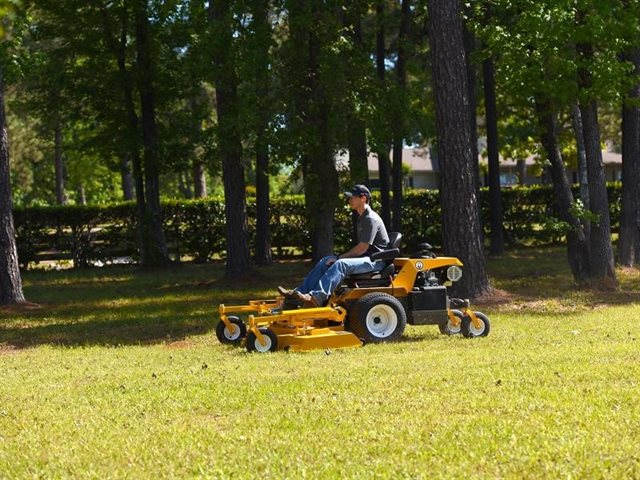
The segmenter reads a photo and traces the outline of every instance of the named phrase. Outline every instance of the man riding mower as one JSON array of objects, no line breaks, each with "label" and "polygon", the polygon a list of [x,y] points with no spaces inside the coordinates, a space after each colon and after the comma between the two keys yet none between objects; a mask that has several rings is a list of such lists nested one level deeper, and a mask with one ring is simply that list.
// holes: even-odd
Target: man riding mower
[{"label": "man riding mower", "polygon": [[[244,342],[248,351],[268,352],[278,349],[304,350],[334,348],[357,347],[369,342],[373,343],[397,340],[402,336],[406,325],[438,325],[441,333],[451,335],[460,333],[466,337],[488,336],[491,322],[483,313],[472,310],[468,300],[449,297],[447,287],[462,277],[462,263],[455,257],[435,257],[429,244],[422,244],[420,253],[409,258],[400,256],[401,234],[391,232],[386,249],[370,254],[370,260],[383,267],[366,273],[358,273],[345,276],[323,306],[312,305],[302,294],[282,295],[270,300],[255,300],[241,306],[219,306],[220,321],[216,330],[217,337],[223,343],[235,344]],[[246,325],[236,314],[248,314]]]}]

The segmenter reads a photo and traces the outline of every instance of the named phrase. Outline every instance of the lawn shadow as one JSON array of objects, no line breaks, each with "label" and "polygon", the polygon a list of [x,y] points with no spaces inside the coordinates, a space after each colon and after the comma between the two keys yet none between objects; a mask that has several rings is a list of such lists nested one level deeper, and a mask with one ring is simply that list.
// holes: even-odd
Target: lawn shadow
[{"label": "lawn shadow", "polygon": [[272,268],[264,268],[246,277],[230,280],[224,277],[220,266],[207,267],[186,265],[178,269],[173,269],[160,273],[129,269],[105,269],[99,272],[77,271],[27,274],[29,282],[26,295],[40,305],[38,309],[8,310],[0,311],[0,347],[11,350],[35,347],[41,345],[72,346],[88,346],[93,345],[114,346],[182,342],[190,336],[212,334],[218,318],[218,305],[222,303],[243,305],[250,299],[276,298],[276,288],[281,279],[291,278],[293,270],[290,265],[276,265]]},{"label": "lawn shadow", "polygon": [[149,344],[182,341],[191,336],[207,334],[212,330],[214,325],[213,318],[182,317],[169,313],[163,315],[153,314],[151,318],[142,316],[131,318],[119,318],[106,320],[98,317],[90,320],[75,323],[33,324],[26,326],[20,325],[13,327],[7,327],[0,329],[0,345],[15,349],[20,349],[34,347],[41,345],[49,345],[70,347],[99,345],[104,346],[115,346]]},{"label": "lawn shadow", "polygon": [[[103,270],[99,272],[59,272],[27,274],[27,298],[43,308],[24,311],[0,310],[0,348],[11,350],[47,345],[76,346],[97,345],[112,346],[183,342],[191,336],[212,334],[218,318],[218,304],[243,305],[250,299],[267,299],[276,297],[276,285],[293,286],[311,265],[307,262],[293,262],[258,268],[258,273],[234,280],[225,279],[222,266],[188,265],[160,273],[128,269]],[[640,303],[640,274],[635,270],[619,270],[620,288],[613,290],[580,289],[574,286],[566,262],[557,255],[546,255],[541,263],[530,257],[531,251],[520,254],[513,254],[494,262],[495,284],[499,290],[493,299],[482,299],[474,304],[474,308],[485,311],[532,316],[541,315],[575,313],[602,306]],[[435,326],[418,334],[403,337],[402,342],[421,342],[441,337]],[[519,262],[517,268],[510,264]]]}]

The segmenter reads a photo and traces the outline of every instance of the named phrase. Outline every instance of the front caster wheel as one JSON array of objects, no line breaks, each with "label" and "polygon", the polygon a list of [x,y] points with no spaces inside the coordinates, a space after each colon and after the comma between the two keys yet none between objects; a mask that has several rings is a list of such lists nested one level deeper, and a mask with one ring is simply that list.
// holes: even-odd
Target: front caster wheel
[{"label": "front caster wheel", "polygon": [[278,345],[277,335],[266,327],[259,328],[259,330],[263,337],[265,342],[264,346],[252,331],[247,334],[246,341],[246,347],[248,352],[253,352],[253,351],[261,353],[272,352],[276,350]]},{"label": "front caster wheel", "polygon": [[489,319],[486,315],[481,312],[474,312],[481,324],[479,328],[474,326],[469,316],[464,316],[461,323],[461,332],[465,337],[469,338],[473,338],[483,336],[487,336],[490,331],[490,323]]},{"label": "front caster wheel", "polygon": [[447,335],[456,335],[461,333],[461,325],[464,318],[464,314],[459,310],[451,310],[454,316],[459,320],[458,325],[454,325],[451,320],[448,316],[446,323],[439,324],[439,329],[442,334]]},{"label": "front caster wheel", "polygon": [[232,328],[231,330],[223,321],[219,321],[219,322],[216,328],[216,336],[221,343],[228,344],[238,344],[246,335],[246,325],[237,317],[231,316],[227,318],[231,324]]}]

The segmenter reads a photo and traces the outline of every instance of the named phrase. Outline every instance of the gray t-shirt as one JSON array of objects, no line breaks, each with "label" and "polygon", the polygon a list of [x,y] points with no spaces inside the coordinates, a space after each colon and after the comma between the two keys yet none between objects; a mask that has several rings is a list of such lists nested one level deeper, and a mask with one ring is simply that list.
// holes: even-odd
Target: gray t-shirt
[{"label": "gray t-shirt", "polygon": [[365,256],[367,256],[377,251],[385,250],[389,242],[388,234],[384,223],[379,215],[371,209],[369,205],[366,205],[363,214],[358,217],[357,222],[357,234],[358,242],[368,243],[370,246]]}]

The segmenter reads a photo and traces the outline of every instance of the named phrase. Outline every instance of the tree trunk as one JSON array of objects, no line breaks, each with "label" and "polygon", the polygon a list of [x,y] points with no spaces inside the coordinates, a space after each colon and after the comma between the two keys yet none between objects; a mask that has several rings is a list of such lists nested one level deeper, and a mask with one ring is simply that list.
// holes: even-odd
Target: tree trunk
[{"label": "tree trunk", "polygon": [[292,62],[296,65],[291,74],[294,84],[295,117],[299,119],[298,123],[301,163],[304,178],[305,206],[306,214],[311,224],[312,259],[317,260],[323,256],[333,253],[333,226],[339,191],[338,177],[333,156],[334,152],[329,122],[329,101],[326,95],[326,85],[321,84],[320,58],[323,32],[323,8],[327,8],[320,2],[291,1],[290,16],[291,43],[294,49]]},{"label": "tree trunk", "polygon": [[393,199],[392,200],[392,230],[401,233],[402,227],[403,185],[403,175],[402,162],[404,142],[404,138],[406,134],[406,120],[408,104],[406,97],[407,69],[406,69],[410,22],[411,20],[410,0],[402,0],[401,9],[401,17],[398,38],[398,49],[396,63],[396,80],[399,91],[399,96],[403,100],[400,104],[397,113],[398,116],[394,122],[393,151],[392,178]]},{"label": "tree trunk", "polygon": [[[390,173],[391,168],[389,156],[389,147],[387,142],[382,142],[384,147],[378,150],[377,155],[378,159],[380,190],[380,200],[381,204],[380,213],[382,220],[387,228],[391,228],[390,189]],[[376,42],[376,69],[378,78],[384,87],[386,70],[385,65],[385,25],[384,2],[378,2],[376,6],[376,19],[377,23]]]},{"label": "tree trunk", "polygon": [[518,184],[521,185],[525,185],[526,183],[526,159],[518,159],[517,162],[517,168]]},{"label": "tree trunk", "polygon": [[135,107],[132,76],[127,68],[126,61],[126,53],[129,36],[129,2],[125,0],[120,11],[121,21],[119,41],[117,43],[113,36],[109,13],[105,6],[101,7],[105,40],[114,55],[117,62],[123,97],[123,105],[127,115],[128,134],[122,139],[127,151],[124,161],[130,162],[135,189],[136,211],[138,246],[141,264],[146,266],[149,262],[152,239],[145,232],[146,205],[143,175],[139,141],[140,134],[139,129],[139,121]]},{"label": "tree trunk", "polygon": [[470,106],[468,83],[465,61],[463,31],[459,0],[428,0],[429,29],[434,85],[439,161],[442,187],[440,193],[443,216],[443,244],[446,255],[458,256],[465,266],[465,273],[457,286],[457,293],[464,297],[475,297],[489,292],[491,288],[488,279],[479,223],[479,208],[474,175],[474,165],[478,159],[474,158],[473,133],[469,112]]},{"label": "tree trunk", "polygon": [[623,104],[622,117],[622,201],[618,250],[619,258],[621,265],[632,267],[637,264],[640,251],[640,108],[637,103],[640,99],[640,82],[637,77],[640,73],[640,49],[634,49],[625,57],[635,65],[636,84],[629,93]]},{"label": "tree trunk", "polygon": [[186,199],[193,199],[193,194],[189,180],[189,175],[185,172],[181,171],[177,173],[178,181],[178,190],[182,196]]},{"label": "tree trunk", "polygon": [[62,132],[59,120],[56,124],[54,131],[54,151],[55,173],[55,183],[56,201],[58,205],[65,205],[67,202],[65,191],[64,166],[64,161],[62,153]]},{"label": "tree trunk", "polygon": [[255,76],[256,92],[259,104],[258,123],[256,127],[255,155],[256,159],[256,223],[255,262],[260,265],[268,265],[272,263],[270,219],[269,152],[268,134],[270,113],[272,108],[268,99],[272,83],[269,68],[269,44],[272,33],[268,16],[269,12],[269,0],[261,0],[253,3],[254,7],[253,12],[256,36],[260,39],[259,44],[258,60],[255,65],[256,71]]},{"label": "tree trunk", "polygon": [[139,85],[141,106],[144,155],[144,180],[145,202],[146,206],[144,228],[147,239],[148,250],[144,265],[150,267],[160,267],[169,265],[169,260],[164,233],[160,200],[160,185],[159,181],[160,163],[158,148],[158,138],[155,114],[155,93],[153,85],[153,77],[147,6],[146,0],[136,0],[135,9],[135,29],[137,61],[139,72]]},{"label": "tree trunk", "polygon": [[205,171],[205,167],[204,162],[198,159],[194,159],[192,166],[192,173],[194,188],[194,198],[201,199],[207,197],[207,185]]},{"label": "tree trunk", "polygon": [[[308,90],[310,94],[310,102],[307,114],[310,130],[315,138],[315,143],[306,156],[308,163],[305,178],[305,189],[307,213],[312,220],[312,252],[314,261],[333,253],[333,225],[338,196],[338,177],[333,158],[333,151],[329,131],[329,107],[323,86],[320,83],[320,58],[321,42],[317,33],[313,29],[309,32],[308,53]],[[312,10],[318,16],[320,6],[316,5]]]},{"label": "tree trunk", "polygon": [[6,305],[25,302],[19,266],[12,209],[12,203],[9,162],[9,151],[4,104],[4,89],[2,64],[0,66],[0,305]]},{"label": "tree trunk", "polygon": [[81,182],[77,188],[78,199],[78,203],[81,205],[85,205],[87,204],[86,193],[84,186]]},{"label": "tree trunk", "polygon": [[377,154],[378,160],[380,191],[380,198],[381,206],[380,215],[387,229],[391,227],[391,216],[390,201],[391,203],[390,189],[391,164],[388,151],[382,151]]},{"label": "tree trunk", "polygon": [[[590,210],[598,216],[598,221],[591,224],[590,243],[591,258],[590,271],[591,280],[607,288],[617,284],[615,272],[607,194],[599,132],[597,106],[596,101],[590,98],[582,98],[580,102],[580,108],[583,130],[589,187]],[[578,81],[581,93],[586,92],[592,83],[591,74],[587,69],[583,67],[578,69]],[[584,63],[591,62],[593,57],[593,51],[591,46],[587,44],[578,44],[577,50]]]},{"label": "tree trunk", "polygon": [[504,251],[503,224],[503,211],[500,180],[498,125],[495,85],[495,73],[493,59],[489,58],[483,61],[483,82],[486,118],[488,163],[488,177],[491,231],[490,246],[490,252],[494,255],[501,255]]},{"label": "tree trunk", "polygon": [[227,258],[225,275],[229,278],[235,278],[247,275],[251,267],[249,249],[246,207],[246,188],[242,158],[242,147],[239,129],[239,108],[237,96],[237,86],[238,82],[234,60],[233,44],[232,14],[229,2],[222,0],[212,0],[209,7],[209,18],[212,36],[212,53],[214,77],[216,92],[218,123],[218,142],[222,163],[225,203]]},{"label": "tree trunk", "polygon": [[[572,105],[572,124],[576,139],[578,170],[578,176],[580,191],[580,199],[586,211],[590,209],[589,191],[586,156],[582,122],[580,111],[578,104]],[[586,239],[589,243],[590,237],[591,225],[589,219],[583,219],[582,222]]]},{"label": "tree trunk", "polygon": [[[99,6],[102,16],[102,27],[105,43],[110,52],[114,55],[118,67],[118,71],[124,97],[124,106],[128,116],[129,136],[138,132],[138,122],[134,107],[131,80],[126,67],[126,51],[129,32],[128,31],[128,8],[126,0],[122,5],[120,11],[121,29],[119,43],[114,36],[110,13],[105,5]],[[134,199],[135,195],[134,187],[135,183],[134,177],[132,171],[132,158],[134,155],[131,148],[132,140],[127,136],[122,143],[126,146],[125,152],[122,156],[120,163],[121,181],[121,187],[123,191],[123,197],[125,201],[130,201]],[[134,123],[131,122],[131,113],[133,113]]]},{"label": "tree trunk", "polygon": [[538,121],[541,131],[541,142],[546,152],[550,164],[549,171],[553,183],[556,202],[560,219],[568,224],[570,228],[567,234],[567,249],[568,261],[576,283],[585,283],[589,276],[589,245],[580,221],[571,214],[571,210],[574,200],[570,185],[562,159],[558,140],[556,115],[548,102],[538,99],[535,104],[538,117]]},{"label": "tree trunk", "polygon": [[392,189],[393,193],[392,202],[392,231],[401,232],[402,228],[402,215],[403,193],[402,154],[403,156],[403,142],[401,138],[400,140],[394,140],[393,144],[392,155],[393,159],[392,166]]},{"label": "tree trunk", "polygon": [[135,195],[134,190],[134,180],[131,169],[131,162],[129,159],[127,153],[121,160],[120,166],[121,176],[121,185],[123,192],[123,197],[125,201],[129,201],[133,200]]},{"label": "tree trunk", "polygon": [[[350,110],[347,117],[349,160],[349,166],[351,181],[355,184],[369,184],[367,143],[366,127],[360,113],[356,111],[353,105],[349,105]],[[360,80],[357,76],[359,73],[359,62],[364,57],[366,62],[366,57],[367,53],[363,41],[361,19],[358,13],[352,14],[353,8],[347,8],[345,19],[345,23],[350,33],[351,39],[354,46],[353,53],[355,64],[354,68],[348,68],[347,74],[352,89],[357,89],[356,82]]]},{"label": "tree trunk", "polygon": [[[474,64],[471,60],[471,56],[476,48],[476,43],[475,36],[467,26],[463,23],[463,34],[465,54],[465,64],[468,83],[469,105],[469,113],[471,129],[472,147],[472,152],[474,160],[473,170],[476,193],[479,198],[480,184],[480,170],[479,161],[477,125],[477,106],[476,83],[476,68]],[[482,224],[482,219],[480,216],[480,221]],[[483,235],[482,228],[481,235]]]},{"label": "tree trunk", "polygon": [[269,183],[269,152],[263,135],[257,139],[256,152],[256,235],[255,258],[257,264],[262,265],[267,265],[271,264],[273,260],[271,250],[270,214]]},{"label": "tree trunk", "polygon": [[587,165],[587,172],[589,180],[589,194],[591,211],[598,215],[599,220],[591,225],[590,245],[591,257],[590,273],[591,279],[600,283],[604,286],[615,286],[616,280],[612,243],[608,201],[600,141],[596,101],[591,101],[580,106],[583,127]]},{"label": "tree trunk", "polygon": [[354,113],[350,117],[348,123],[349,169],[352,183],[369,185],[368,162],[368,157],[366,135],[366,130],[364,122]]}]

